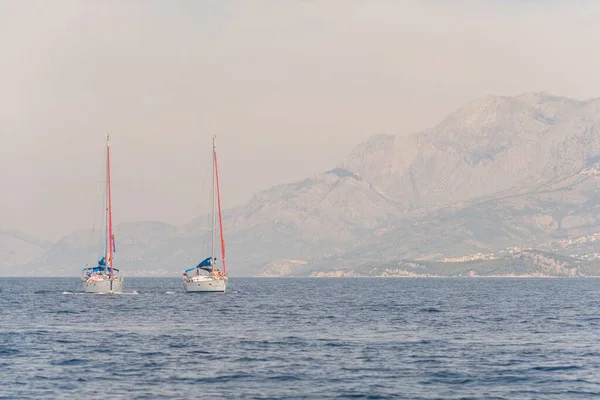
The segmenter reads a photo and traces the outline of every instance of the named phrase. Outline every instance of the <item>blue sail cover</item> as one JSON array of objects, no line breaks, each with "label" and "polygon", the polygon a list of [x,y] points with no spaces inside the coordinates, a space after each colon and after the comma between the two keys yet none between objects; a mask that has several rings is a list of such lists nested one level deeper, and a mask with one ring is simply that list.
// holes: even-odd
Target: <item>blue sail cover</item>
[{"label": "blue sail cover", "polygon": [[[196,268],[200,268],[204,267],[211,266],[213,265],[213,261],[212,257],[208,257],[197,265]],[[216,260],[216,259],[217,258],[213,259]]]},{"label": "blue sail cover", "polygon": [[103,257],[98,261],[98,265],[101,266],[106,266],[106,262],[105,257]]}]

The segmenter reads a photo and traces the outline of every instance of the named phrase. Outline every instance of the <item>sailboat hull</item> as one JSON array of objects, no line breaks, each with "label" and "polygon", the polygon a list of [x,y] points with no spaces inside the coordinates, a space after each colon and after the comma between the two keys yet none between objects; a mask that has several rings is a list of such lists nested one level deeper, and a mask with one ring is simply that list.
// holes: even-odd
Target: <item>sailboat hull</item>
[{"label": "sailboat hull", "polygon": [[85,293],[123,293],[124,289],[124,279],[121,277],[116,277],[112,279],[106,278],[95,279],[91,278],[83,282],[83,289]]},{"label": "sailboat hull", "polygon": [[191,278],[184,281],[184,288],[186,292],[225,292],[227,287],[227,279],[207,277],[208,276],[196,276]]}]

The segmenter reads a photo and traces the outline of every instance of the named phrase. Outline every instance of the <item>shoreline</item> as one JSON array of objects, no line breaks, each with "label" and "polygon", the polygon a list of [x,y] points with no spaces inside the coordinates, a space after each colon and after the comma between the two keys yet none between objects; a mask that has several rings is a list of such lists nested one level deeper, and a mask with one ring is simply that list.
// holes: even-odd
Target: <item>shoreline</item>
[{"label": "shoreline", "polygon": [[[359,275],[349,276],[261,276],[230,276],[230,278],[237,279],[310,279],[396,279],[508,279],[595,279],[600,278],[600,275],[580,276],[566,276],[544,275],[518,275],[508,274],[510,275],[468,276],[439,276],[435,275],[427,276],[366,276]],[[80,279],[80,276],[28,276],[11,275],[7,276],[0,276],[0,279]],[[180,279],[180,276],[176,275],[134,276],[131,275],[126,278],[145,279]]]}]

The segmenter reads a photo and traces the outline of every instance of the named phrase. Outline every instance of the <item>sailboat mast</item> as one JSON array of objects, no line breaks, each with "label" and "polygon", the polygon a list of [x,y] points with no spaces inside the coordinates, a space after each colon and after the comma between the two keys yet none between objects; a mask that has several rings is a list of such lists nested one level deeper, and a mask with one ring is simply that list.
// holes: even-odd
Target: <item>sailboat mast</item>
[{"label": "sailboat mast", "polygon": [[[211,254],[212,259],[211,260],[211,264],[214,269],[215,248],[216,236],[216,202],[215,200],[216,196],[215,173],[215,165],[213,161],[212,176],[212,213],[211,238],[212,242],[211,243],[212,247]],[[213,136],[213,158],[214,160],[215,144],[215,136]]]},{"label": "sailboat mast", "polygon": [[214,165],[216,184],[217,199],[218,205],[219,224],[220,230],[221,252],[223,267],[223,273],[226,273],[225,246],[223,230],[223,223],[222,219],[221,202],[219,182],[218,166],[216,149],[214,145],[214,137],[213,140],[213,151]]},{"label": "sailboat mast", "polygon": [[[109,222],[108,213],[108,179],[105,178],[104,184],[105,182],[104,201],[103,205],[104,211],[104,215],[103,219],[104,225],[104,250],[102,255],[107,263],[106,259],[108,255],[109,240],[109,236],[108,234],[109,230],[108,226]],[[107,154],[106,175],[108,175],[108,149]]]},{"label": "sailboat mast", "polygon": [[107,233],[108,237],[107,238],[108,255],[107,266],[110,262],[110,275],[112,278],[114,269],[113,258],[113,248],[114,244],[112,220],[112,213],[111,190],[111,180],[110,157],[110,146],[109,135],[107,135]]}]

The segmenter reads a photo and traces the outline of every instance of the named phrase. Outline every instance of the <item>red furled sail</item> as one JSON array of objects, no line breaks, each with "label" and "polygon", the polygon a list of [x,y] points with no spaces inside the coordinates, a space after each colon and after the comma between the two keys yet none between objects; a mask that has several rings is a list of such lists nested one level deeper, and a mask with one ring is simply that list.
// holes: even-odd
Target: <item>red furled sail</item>
[{"label": "red furled sail", "polygon": [[218,211],[220,231],[221,249],[222,260],[223,266],[223,273],[226,273],[226,268],[225,247],[225,243],[223,231],[223,225],[221,205],[221,201],[219,181],[218,166],[216,149],[213,144],[213,155],[215,171],[216,182],[217,198]]}]

